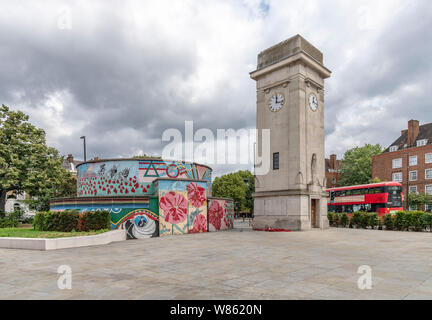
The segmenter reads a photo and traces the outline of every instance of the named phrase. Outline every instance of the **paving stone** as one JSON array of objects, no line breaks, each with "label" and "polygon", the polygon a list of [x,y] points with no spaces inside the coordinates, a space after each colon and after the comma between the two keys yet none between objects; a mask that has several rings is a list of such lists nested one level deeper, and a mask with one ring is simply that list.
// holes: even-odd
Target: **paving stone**
[{"label": "paving stone", "polygon": [[[9,249],[0,249],[0,299],[315,299],[432,299],[432,243],[429,233],[397,232],[354,229],[332,229],[322,232],[265,233],[249,231],[247,224],[240,224],[243,232],[235,231],[199,234],[126,241],[103,246],[78,248],[44,252]],[[72,267],[72,290],[60,290],[57,286],[57,269],[61,264]],[[372,290],[358,290],[357,281],[361,275],[356,272],[361,264],[372,267]]]}]

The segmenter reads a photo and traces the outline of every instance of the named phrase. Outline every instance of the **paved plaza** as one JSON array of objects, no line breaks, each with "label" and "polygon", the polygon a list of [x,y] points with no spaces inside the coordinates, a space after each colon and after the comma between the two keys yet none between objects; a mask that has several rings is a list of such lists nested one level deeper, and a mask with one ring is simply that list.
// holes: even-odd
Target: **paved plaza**
[{"label": "paved plaza", "polygon": [[[432,298],[432,234],[384,231],[336,229],[321,231],[278,233],[254,232],[247,228],[247,223],[238,222],[237,226],[242,228],[226,232],[195,234],[127,241],[101,246],[48,251],[33,251],[9,249],[0,249],[0,299],[6,299],[428,299]],[[72,269],[72,290],[60,290],[57,286],[57,268],[61,265],[69,265]],[[368,265],[372,268],[373,286],[371,290],[358,290],[357,281],[361,275],[356,272],[361,265]]]}]

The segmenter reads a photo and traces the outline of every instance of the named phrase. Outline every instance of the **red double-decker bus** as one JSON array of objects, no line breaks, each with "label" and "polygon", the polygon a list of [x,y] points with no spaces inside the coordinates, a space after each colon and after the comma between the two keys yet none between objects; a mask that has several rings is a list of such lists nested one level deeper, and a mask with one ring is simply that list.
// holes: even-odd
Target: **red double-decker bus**
[{"label": "red double-decker bus", "polygon": [[403,201],[402,184],[395,182],[384,182],[382,183],[335,188],[328,189],[329,194],[328,205],[328,211],[338,213],[342,212],[351,213],[358,211],[376,212],[380,215],[392,213],[403,209]]}]

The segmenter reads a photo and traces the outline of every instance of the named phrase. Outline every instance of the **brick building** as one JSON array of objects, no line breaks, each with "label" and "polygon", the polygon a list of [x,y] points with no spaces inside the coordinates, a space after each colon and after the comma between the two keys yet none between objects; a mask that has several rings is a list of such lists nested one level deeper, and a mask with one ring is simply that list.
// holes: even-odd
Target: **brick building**
[{"label": "brick building", "polygon": [[[382,181],[394,181],[402,183],[404,196],[408,194],[407,191],[421,193],[432,194],[432,123],[420,125],[418,120],[410,120],[408,123],[408,129],[401,131],[401,135],[382,153],[373,157],[372,162],[372,178],[378,177]],[[426,205],[426,210],[431,210],[431,206]]]},{"label": "brick building", "polygon": [[325,167],[326,183],[326,187],[329,188],[339,187],[340,173],[340,161],[342,160],[337,160],[337,156],[335,154],[331,154],[333,155],[330,155],[330,159],[325,159]]}]

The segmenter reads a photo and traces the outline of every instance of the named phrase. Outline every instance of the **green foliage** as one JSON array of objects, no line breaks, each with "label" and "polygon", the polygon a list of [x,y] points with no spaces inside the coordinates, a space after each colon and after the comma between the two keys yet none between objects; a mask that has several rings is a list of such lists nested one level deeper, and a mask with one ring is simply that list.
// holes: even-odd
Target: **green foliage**
[{"label": "green foliage", "polygon": [[34,220],[34,217],[27,217],[23,219],[22,218],[22,223],[25,224],[33,224]]},{"label": "green foliage", "polygon": [[11,219],[19,221],[21,221],[24,213],[21,209],[17,208],[16,207],[12,213],[11,211],[8,215],[8,218]]},{"label": "green foliage", "polygon": [[96,231],[86,232],[69,232],[47,231],[42,231],[26,228],[2,228],[0,231],[0,237],[12,237],[35,238],[55,238],[70,237],[83,236],[99,234],[110,230],[104,229]]},{"label": "green foliage", "polygon": [[395,215],[387,214],[388,215],[384,215],[383,221],[384,227],[385,225],[386,230],[394,230],[395,226]]},{"label": "green foliage", "polygon": [[66,211],[54,212],[40,212],[36,214],[33,225],[35,230],[42,231],[58,231],[62,232],[81,231],[94,231],[104,229],[110,229],[110,215],[108,211],[91,211],[80,214],[77,210],[64,210]]},{"label": "green foliage", "polygon": [[423,218],[423,224],[424,228],[428,228],[432,233],[432,213],[430,212],[425,212],[423,215],[422,220]]},{"label": "green foliage", "polygon": [[424,193],[409,193],[407,198],[408,204],[408,206],[418,208],[421,206],[431,202],[432,198],[432,196]]},{"label": "green foliage", "polygon": [[404,231],[408,230],[410,221],[410,217],[408,216],[407,212],[403,211],[397,211],[395,217],[394,226],[395,230]]},{"label": "green foliage", "polygon": [[371,179],[370,183],[379,183],[382,181],[377,177],[373,177],[375,178]]},{"label": "green foliage", "polygon": [[358,228],[362,226],[363,217],[362,212],[355,212],[352,215],[351,220],[352,226]]},{"label": "green foliage", "polygon": [[366,213],[367,219],[367,225],[373,229],[379,226],[380,222],[379,218],[377,213]]},{"label": "green foliage", "polygon": [[58,155],[58,151],[46,145],[44,130],[35,127],[29,121],[29,116],[20,111],[13,111],[3,104],[0,108],[0,210],[4,210],[6,199],[6,193],[9,191],[25,192],[39,199],[31,205],[39,210],[49,209],[49,198],[54,197],[76,195],[76,182],[70,173],[62,167],[63,158]]},{"label": "green foliage", "polygon": [[0,220],[0,228],[14,228],[18,227],[20,221],[12,219],[8,218],[1,217]]},{"label": "green foliage", "polygon": [[410,230],[415,231],[428,231],[432,232],[432,212],[414,211],[409,212],[403,211],[399,211],[394,215],[387,214],[382,217],[382,225],[377,213],[363,212],[354,212],[350,221],[347,222],[348,215],[342,213],[338,214],[328,213],[329,221],[333,227],[338,225],[346,227],[348,224],[357,228],[369,228],[382,230],[383,225],[386,230],[393,230],[406,231]]},{"label": "green foliage", "polygon": [[422,231],[425,227],[423,218],[424,212],[420,211],[413,211],[408,213],[407,217],[409,228],[414,231]]},{"label": "green foliage", "polygon": [[85,231],[91,231],[110,228],[110,215],[108,211],[101,211],[97,210],[99,211],[89,211],[83,214],[82,215],[82,224],[80,228],[80,230]]},{"label": "green foliage", "polygon": [[334,213],[330,212],[328,212],[328,217],[329,225],[332,226],[334,225]]},{"label": "green foliage", "polygon": [[347,213],[339,213],[338,215],[338,219],[339,225],[343,227],[347,227],[349,223],[349,217]]},{"label": "green foliage", "polygon": [[361,147],[357,147],[346,151],[344,157],[341,162],[341,176],[340,185],[343,186],[357,185],[370,183],[372,174],[372,156],[378,154],[382,152],[382,148],[379,144],[375,145],[366,144],[365,146]]},{"label": "green foliage", "polygon": [[230,198],[234,200],[234,202],[239,202],[241,207],[241,211],[247,211],[251,212],[253,209],[253,199],[252,195],[255,189],[255,181],[253,174],[249,171],[237,171],[237,172],[224,175],[220,177],[216,177],[212,185],[212,195],[215,197],[219,197]]}]

